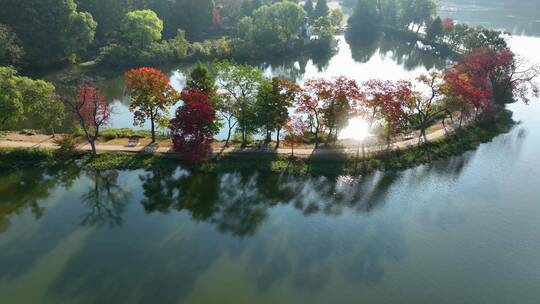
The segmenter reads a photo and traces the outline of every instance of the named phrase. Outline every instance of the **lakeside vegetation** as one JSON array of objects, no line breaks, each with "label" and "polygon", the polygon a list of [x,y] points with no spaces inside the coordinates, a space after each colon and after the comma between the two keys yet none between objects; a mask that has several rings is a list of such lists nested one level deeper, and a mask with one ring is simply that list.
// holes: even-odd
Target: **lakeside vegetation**
[{"label": "lakeside vegetation", "polygon": [[485,117],[475,125],[466,127],[453,134],[442,139],[419,146],[413,146],[407,149],[376,152],[365,157],[342,154],[336,154],[318,157],[314,156],[306,158],[281,156],[273,154],[249,153],[244,153],[221,155],[214,155],[202,163],[179,162],[175,155],[163,154],[135,153],[104,153],[93,156],[79,152],[58,157],[63,151],[44,149],[0,149],[0,168],[11,170],[34,167],[55,167],[76,164],[86,170],[133,169],[153,169],[163,167],[176,167],[180,165],[183,168],[206,173],[247,172],[264,172],[324,175],[348,174],[352,175],[369,173],[378,170],[388,171],[405,169],[463,153],[477,148],[481,144],[491,141],[497,135],[508,132],[515,124],[510,111],[500,109],[491,115]]},{"label": "lakeside vegetation", "polygon": [[[227,60],[216,60],[209,65],[197,64],[192,70],[184,88],[180,92],[172,87],[167,76],[158,69],[144,66],[131,69],[125,73],[125,89],[131,100],[129,108],[134,116],[134,126],[150,125],[151,144],[155,144],[157,126],[169,129],[173,150],[186,162],[207,162],[215,136],[220,129],[227,129],[226,148],[234,135],[240,138],[241,147],[245,147],[253,136],[262,136],[265,146],[274,141],[276,150],[282,142],[291,147],[291,156],[299,144],[314,144],[315,148],[336,145],[340,133],[352,118],[360,118],[369,126],[368,130],[389,147],[399,138],[412,133],[418,134],[418,149],[430,146],[426,132],[438,123],[453,125],[460,131],[463,121],[473,121],[473,125],[490,119],[495,126],[505,103],[513,101],[515,94],[526,102],[528,93],[539,94],[538,86],[534,81],[540,73],[539,67],[524,65],[507,46],[504,32],[470,27],[437,17],[437,6],[432,0],[359,0],[349,21],[348,36],[365,38],[379,31],[391,29],[413,35],[416,40],[429,42],[436,52],[443,46],[459,55],[459,59],[447,69],[396,81],[373,79],[360,83],[344,76],[310,79],[300,84],[280,77],[266,78],[260,68]],[[233,21],[227,21],[215,5],[200,6],[200,14],[211,16],[211,22],[192,23],[189,33],[178,27],[171,27],[176,14],[163,10],[177,8],[178,3],[156,1],[143,4],[127,3],[121,11],[111,11],[115,17],[122,16],[108,32],[94,21],[91,13],[79,12],[73,0],[60,4],[49,0],[48,4],[66,9],[51,12],[65,17],[56,25],[73,27],[69,32],[54,33],[59,43],[49,51],[59,53],[50,60],[75,62],[89,50],[96,34],[100,45],[92,45],[99,50],[98,63],[122,66],[137,66],[166,62],[171,58],[232,58],[232,49],[250,51],[245,56],[291,53],[308,45],[324,43],[326,47],[316,46],[319,50],[332,48],[333,35],[343,22],[343,14],[337,10],[330,10],[324,0],[300,4],[289,1],[267,3],[247,1]],[[97,155],[96,142],[101,138],[115,135],[105,130],[111,119],[112,108],[90,78],[82,77],[54,86],[50,83],[21,76],[12,67],[0,67],[0,130],[17,130],[36,120],[40,129],[55,132],[59,127],[68,135],[55,140],[62,150],[75,150],[74,134],[81,134],[91,147],[93,157]],[[6,21],[1,38],[12,44],[2,56],[2,62],[22,60],[32,65],[48,64],[32,60],[32,44],[25,44],[25,39],[42,33],[25,33],[21,38],[23,49],[17,49],[19,21],[0,13],[0,23]],[[237,35],[218,38],[215,42],[190,43],[186,37],[195,37],[200,32],[224,30],[227,24],[235,28]],[[103,5],[88,1],[85,6],[91,11],[103,12]],[[24,8],[33,1],[17,3],[11,1],[8,6],[13,11]],[[168,109],[178,106],[174,117],[167,117]],[[28,56],[22,55],[28,46],[31,50]],[[368,134],[357,134],[358,139]]]}]

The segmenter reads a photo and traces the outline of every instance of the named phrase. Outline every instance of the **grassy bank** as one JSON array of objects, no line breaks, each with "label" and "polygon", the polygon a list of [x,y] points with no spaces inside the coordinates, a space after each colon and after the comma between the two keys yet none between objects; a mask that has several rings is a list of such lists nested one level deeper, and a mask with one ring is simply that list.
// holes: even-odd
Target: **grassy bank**
[{"label": "grassy bank", "polygon": [[231,154],[220,157],[213,157],[205,162],[198,164],[187,164],[172,155],[135,154],[121,153],[107,153],[92,157],[88,155],[76,155],[69,157],[58,157],[52,150],[36,149],[6,149],[0,150],[0,169],[61,166],[75,162],[84,169],[146,169],[181,165],[185,168],[197,171],[217,173],[226,172],[290,172],[300,174],[359,174],[371,172],[377,170],[401,170],[463,153],[476,148],[482,143],[489,142],[497,135],[508,132],[515,123],[512,119],[510,111],[501,109],[488,119],[463,129],[455,134],[446,137],[440,141],[432,142],[402,150],[397,150],[370,155],[367,159],[359,159],[348,155],[336,156],[331,159],[312,158],[308,159],[294,159],[284,156],[254,153]]}]

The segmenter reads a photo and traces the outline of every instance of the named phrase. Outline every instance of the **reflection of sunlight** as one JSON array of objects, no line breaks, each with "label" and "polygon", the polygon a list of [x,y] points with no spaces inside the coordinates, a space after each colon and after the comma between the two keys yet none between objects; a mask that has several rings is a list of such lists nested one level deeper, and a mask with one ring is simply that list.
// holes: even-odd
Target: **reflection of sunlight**
[{"label": "reflection of sunlight", "polygon": [[362,140],[366,139],[369,135],[369,125],[367,121],[360,117],[355,117],[350,119],[347,127],[341,132],[340,137],[342,139],[347,139]]}]

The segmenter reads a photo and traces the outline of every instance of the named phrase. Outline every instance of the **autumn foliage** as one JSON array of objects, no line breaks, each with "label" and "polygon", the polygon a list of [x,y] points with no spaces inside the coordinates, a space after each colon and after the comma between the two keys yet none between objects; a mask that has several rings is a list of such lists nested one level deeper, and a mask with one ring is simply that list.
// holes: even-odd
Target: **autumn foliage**
[{"label": "autumn foliage", "polygon": [[291,156],[294,156],[294,149],[295,145],[299,145],[302,144],[306,136],[307,130],[306,126],[304,122],[301,117],[295,116],[297,117],[291,117],[285,125],[285,144],[291,147]]},{"label": "autumn foliage", "polygon": [[207,156],[211,149],[211,143],[216,132],[216,128],[215,124],[216,114],[209,101],[207,95],[201,92],[185,92],[182,93],[181,97],[184,102],[183,106],[179,107],[174,118],[170,122],[170,128],[172,133],[173,145],[173,149],[181,155],[184,160],[191,162],[199,161]]},{"label": "autumn foliage", "polygon": [[90,86],[83,86],[79,88],[76,98],[73,102],[67,102],[68,106],[76,117],[92,149],[92,152],[95,156],[96,152],[95,142],[99,136],[100,128],[108,123],[111,114],[109,105],[105,101],[104,97],[100,93],[98,89]]},{"label": "autumn foliage", "polygon": [[514,61],[514,54],[509,50],[505,50],[498,52],[492,52],[483,49],[479,49],[466,56],[450,70],[445,74],[445,78],[448,94],[464,102],[466,106],[470,107],[475,110],[485,110],[493,106],[493,102],[494,94],[493,87],[500,85],[509,80]]},{"label": "autumn foliage", "polygon": [[135,124],[141,126],[150,119],[152,136],[152,140],[154,143],[156,139],[155,130],[155,124],[172,105],[176,102],[178,98],[176,90],[170,85],[168,77],[162,72],[156,69],[148,67],[143,67],[128,71],[125,75],[126,79],[126,86],[131,92],[131,103],[129,108],[134,114]]},{"label": "autumn foliage", "polygon": [[306,81],[303,86],[302,91],[296,101],[297,108],[297,112],[306,114],[309,116],[315,130],[315,144],[319,145],[319,132],[325,129],[328,131],[328,139],[333,141],[337,140],[340,130],[346,126],[349,117],[354,113],[358,106],[364,95],[356,81],[341,75],[330,80],[321,78]]}]

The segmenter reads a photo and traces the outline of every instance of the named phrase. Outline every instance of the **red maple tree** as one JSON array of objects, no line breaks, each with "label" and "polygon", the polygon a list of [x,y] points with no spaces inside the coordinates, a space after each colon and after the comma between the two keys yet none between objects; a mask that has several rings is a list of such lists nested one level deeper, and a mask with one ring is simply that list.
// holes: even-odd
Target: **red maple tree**
[{"label": "red maple tree", "polygon": [[413,98],[412,84],[407,81],[384,81],[375,79],[367,81],[362,85],[365,96],[363,104],[365,113],[371,123],[380,123],[386,131],[388,142],[392,136],[399,133],[406,129],[408,125],[407,121],[406,106]]},{"label": "red maple tree", "polygon": [[448,17],[446,19],[445,17],[442,21],[443,30],[446,32],[451,31],[454,27],[454,20]]},{"label": "red maple tree", "polygon": [[131,92],[131,103],[129,107],[130,111],[133,111],[134,115],[135,124],[141,126],[144,124],[147,119],[151,121],[152,142],[156,142],[155,127],[155,122],[159,120],[167,111],[169,107],[173,105],[178,100],[178,93],[169,83],[168,77],[162,71],[149,67],[143,67],[128,71],[125,75],[126,79],[126,86]]},{"label": "red maple tree", "polygon": [[315,145],[318,146],[319,142],[319,134],[325,127],[328,131],[328,140],[336,140],[340,130],[346,126],[349,117],[354,114],[364,95],[357,84],[355,80],[340,75],[329,80],[321,78],[306,81],[302,87],[302,91],[296,101],[297,108],[297,112],[307,114],[313,121],[315,129],[314,133],[315,137]]},{"label": "red maple tree", "polygon": [[173,149],[181,155],[183,159],[189,162],[196,162],[201,160],[207,156],[211,149],[211,144],[213,137],[217,130],[215,123],[216,115],[215,111],[209,102],[207,95],[201,92],[189,92],[183,91],[181,97],[185,104],[177,109],[175,117],[170,122],[170,128],[172,133]]},{"label": "red maple tree", "polygon": [[285,125],[285,137],[284,139],[285,145],[289,145],[291,148],[291,156],[294,156],[294,150],[295,144],[302,144],[304,140],[306,133],[307,129],[305,124],[301,117],[295,116],[297,117],[291,117]]},{"label": "red maple tree", "polygon": [[75,100],[66,102],[67,105],[76,117],[92,150],[93,155],[97,154],[95,143],[99,136],[100,128],[107,124],[110,118],[111,113],[109,104],[105,103],[105,98],[100,94],[99,90],[94,87],[88,86],[81,86],[79,89]]}]

